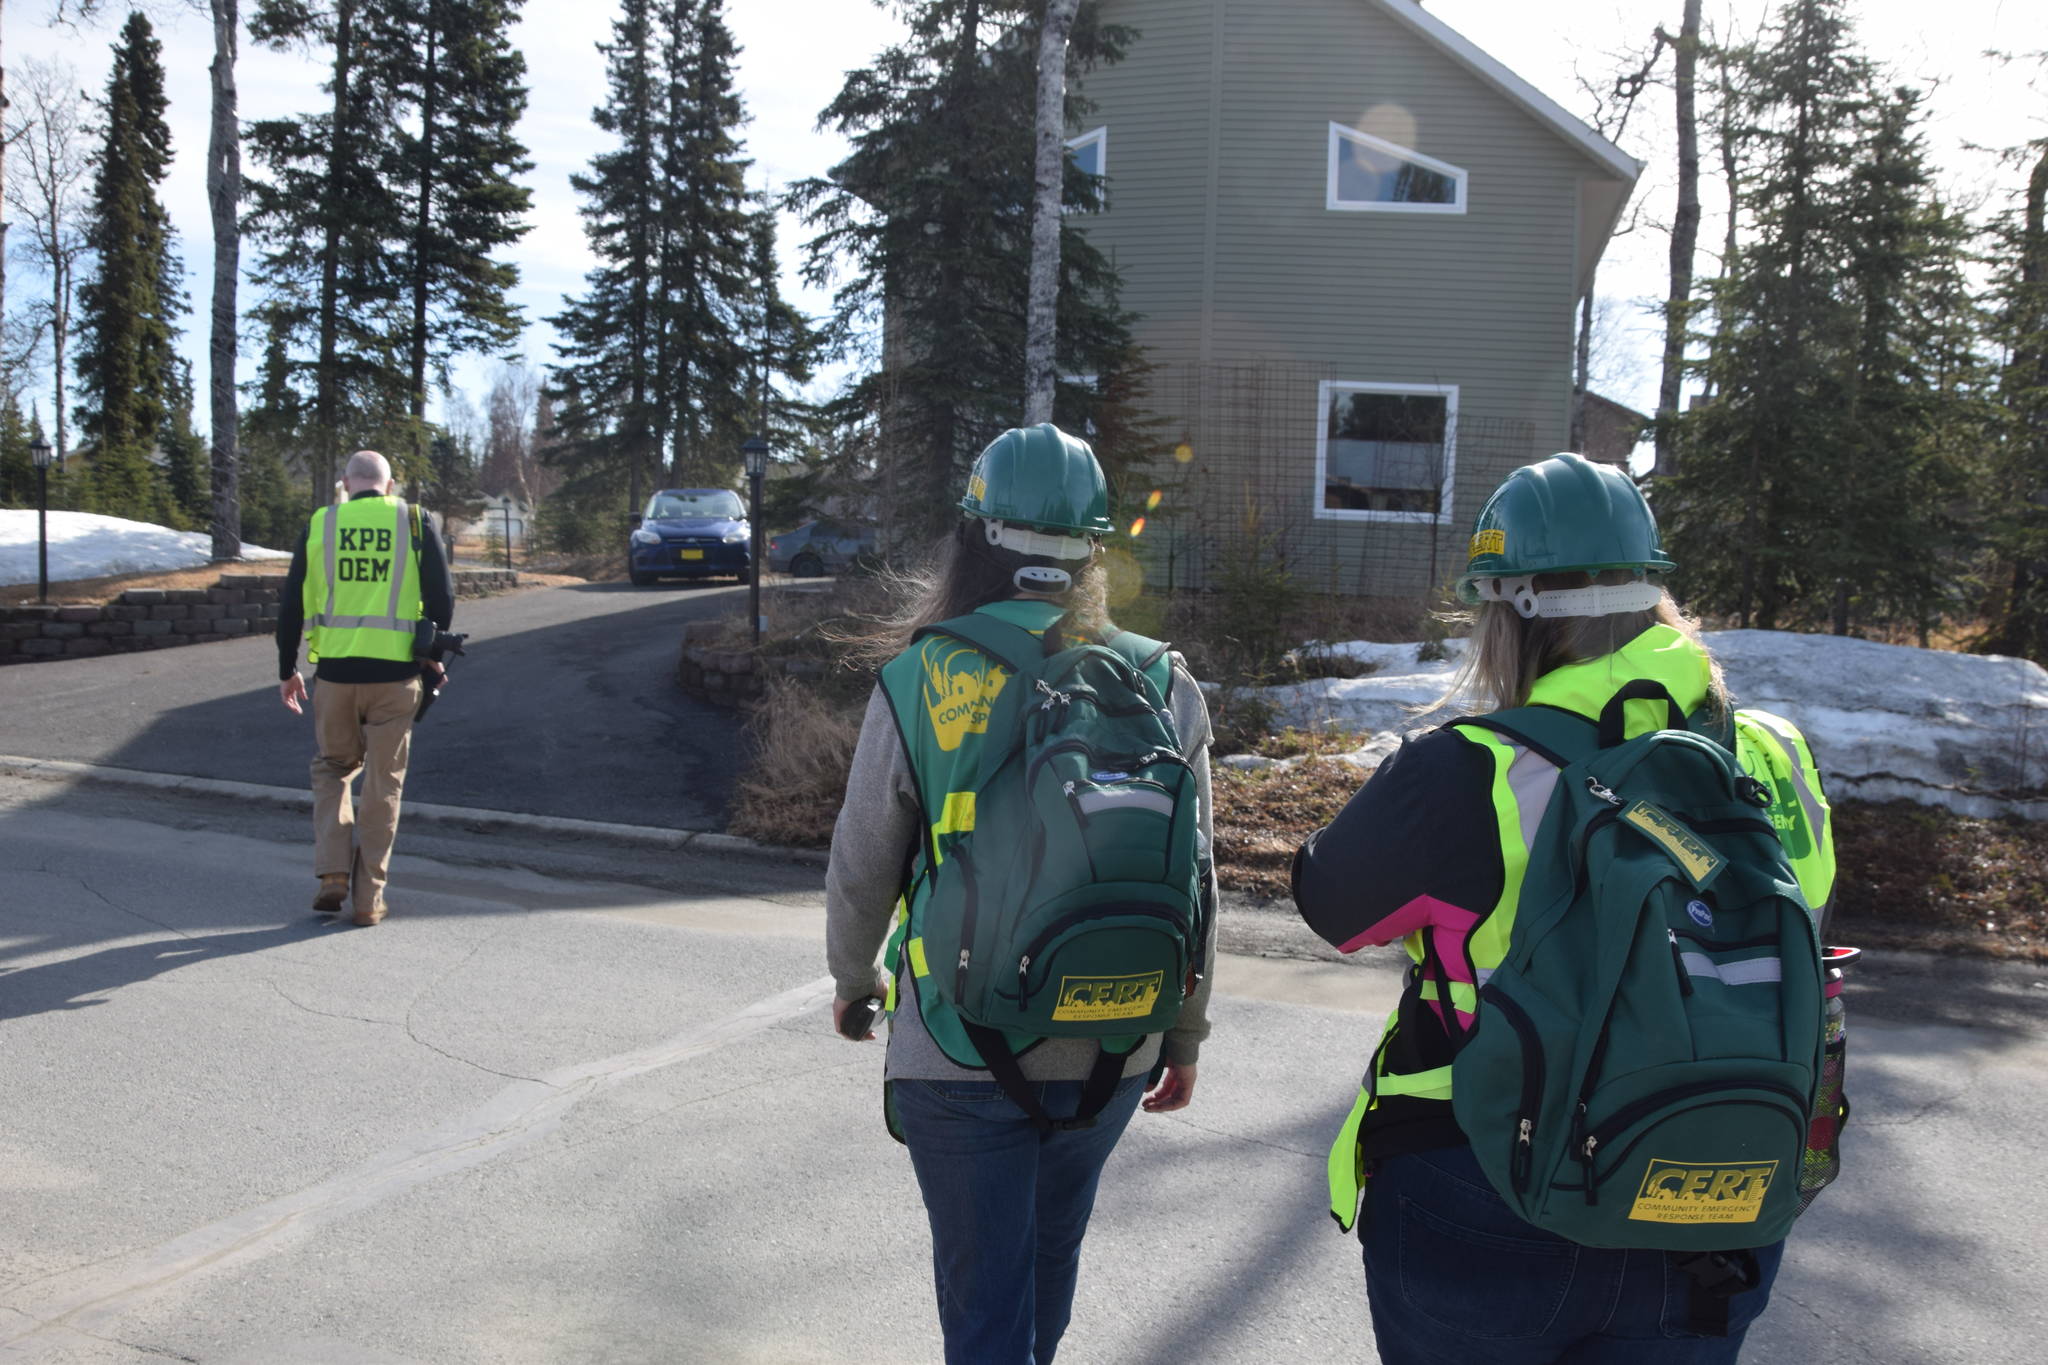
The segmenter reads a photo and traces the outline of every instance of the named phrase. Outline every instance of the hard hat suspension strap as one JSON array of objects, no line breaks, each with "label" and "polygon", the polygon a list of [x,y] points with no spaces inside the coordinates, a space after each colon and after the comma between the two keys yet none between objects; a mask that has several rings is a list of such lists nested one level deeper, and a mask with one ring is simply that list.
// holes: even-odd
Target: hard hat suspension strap
[{"label": "hard hat suspension strap", "polygon": [[1536,591],[1533,576],[1481,578],[1472,583],[1480,599],[1509,603],[1523,619],[1589,618],[1651,610],[1663,598],[1662,586],[1644,579],[1618,584],[1600,584],[1579,588]]}]

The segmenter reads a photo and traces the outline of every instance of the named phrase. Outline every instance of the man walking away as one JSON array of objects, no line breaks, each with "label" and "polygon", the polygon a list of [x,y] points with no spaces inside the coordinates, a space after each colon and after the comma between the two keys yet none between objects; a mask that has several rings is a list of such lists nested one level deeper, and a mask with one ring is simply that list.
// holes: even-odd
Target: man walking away
[{"label": "man walking away", "polygon": [[[394,495],[395,481],[385,456],[367,449],[352,455],[345,469],[346,501],[315,511],[294,553],[277,629],[281,700],[299,714],[309,693],[296,667],[302,630],[317,671],[312,701],[318,755],[311,764],[315,833],[315,870],[321,883],[312,908],[336,914],[352,899],[356,926],[375,926],[387,913],[384,893],[424,670],[439,672],[439,664],[419,661],[433,629],[447,630],[452,622],[455,589],[434,520]],[[353,807],[349,784],[362,771],[361,809]]]}]

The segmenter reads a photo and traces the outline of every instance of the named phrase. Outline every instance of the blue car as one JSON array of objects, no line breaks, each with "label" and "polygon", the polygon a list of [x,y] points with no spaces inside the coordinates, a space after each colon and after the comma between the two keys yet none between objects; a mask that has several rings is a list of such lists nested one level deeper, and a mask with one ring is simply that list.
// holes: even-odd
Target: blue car
[{"label": "blue car", "polygon": [[635,586],[648,586],[665,577],[708,577],[726,574],[745,581],[750,571],[750,527],[742,501],[736,493],[722,489],[672,489],[655,492],[630,534],[628,548],[629,577]]}]

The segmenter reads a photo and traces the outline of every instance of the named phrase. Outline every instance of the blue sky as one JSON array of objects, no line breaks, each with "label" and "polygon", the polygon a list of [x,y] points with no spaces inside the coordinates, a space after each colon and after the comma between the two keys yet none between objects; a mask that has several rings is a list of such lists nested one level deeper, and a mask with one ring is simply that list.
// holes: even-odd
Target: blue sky
[{"label": "blue sky", "polygon": [[[1966,196],[1999,193],[2018,179],[1967,145],[2003,146],[2048,133],[2048,100],[2015,70],[1997,70],[1980,55],[1987,48],[2041,49],[2048,34],[2031,0],[1868,0],[1856,7],[1864,46],[1906,82],[1936,84],[1930,140],[1955,192]],[[588,116],[603,95],[603,63],[594,45],[609,36],[612,0],[529,0],[517,39],[528,56],[532,94],[521,133],[533,157],[534,229],[513,253],[524,275],[518,297],[531,323],[523,350],[538,365],[551,359],[551,331],[539,321],[579,287],[589,260],[567,177],[605,145]],[[838,138],[814,126],[849,66],[859,65],[899,30],[891,14],[866,0],[730,0],[729,16],[743,50],[737,77],[754,119],[747,135],[758,178],[775,187],[828,168],[844,149]],[[1429,9],[1574,113],[1588,108],[1574,72],[1599,79],[1617,65],[1608,55],[1640,43],[1658,22],[1675,23],[1676,0],[1575,0],[1570,4],[1531,4],[1524,0],[1431,0]],[[211,30],[201,13],[168,3],[159,5],[178,157],[164,193],[199,287],[210,279],[210,235],[203,183]],[[108,46],[119,16],[80,28],[49,26],[50,0],[17,0],[6,9],[5,53],[10,66],[29,54],[69,61],[88,90],[104,85]],[[239,71],[242,113],[251,119],[314,108],[323,72],[308,59],[245,47]],[[1636,197],[1652,220],[1669,217],[1668,91],[1652,91],[1623,141],[1626,151],[1651,162]],[[1662,292],[1665,238],[1647,225],[1610,246],[1600,290],[1626,303]],[[1656,320],[1624,305],[1620,318],[1613,396],[1642,405],[1655,393]],[[802,306],[822,312],[827,299],[795,278],[802,230],[784,223],[785,287]],[[492,361],[472,356],[456,367],[456,383],[480,402]],[[1771,7],[1762,0],[1707,0],[1708,16],[1733,10],[1752,29]],[[204,320],[195,314],[183,342],[204,391]],[[8,273],[17,298],[39,283],[18,263]],[[1719,240],[1711,187],[1702,244]],[[243,378],[254,360],[245,346]]]}]

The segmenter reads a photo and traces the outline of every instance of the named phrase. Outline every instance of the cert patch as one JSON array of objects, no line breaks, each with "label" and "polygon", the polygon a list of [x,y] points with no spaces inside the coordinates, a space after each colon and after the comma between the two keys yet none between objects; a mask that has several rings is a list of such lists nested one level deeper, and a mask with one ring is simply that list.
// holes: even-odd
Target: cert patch
[{"label": "cert patch", "polygon": [[1062,977],[1052,1018],[1057,1021],[1092,1021],[1142,1018],[1152,1013],[1163,988],[1164,971],[1109,977]]},{"label": "cert patch", "polygon": [[1632,1220],[1672,1224],[1741,1224],[1756,1222],[1779,1162],[1775,1161],[1719,1166],[1651,1159],[1628,1218]]},{"label": "cert patch", "polygon": [[1662,848],[1677,864],[1696,888],[1704,890],[1725,864],[1726,860],[1682,822],[1660,808],[1644,800],[1636,800],[1618,818]]}]

